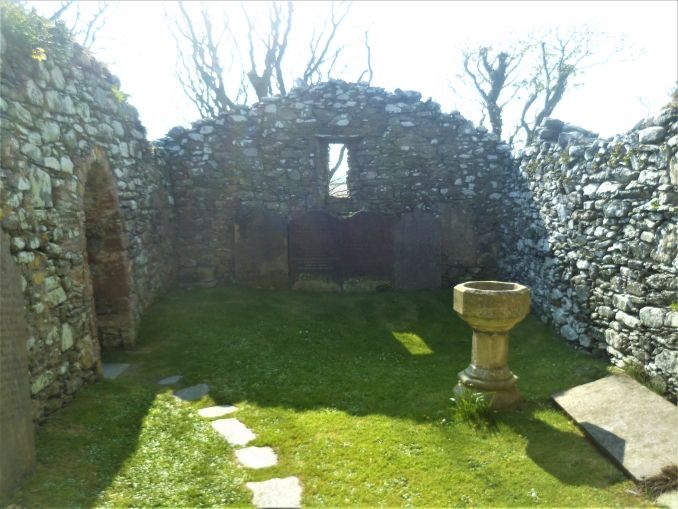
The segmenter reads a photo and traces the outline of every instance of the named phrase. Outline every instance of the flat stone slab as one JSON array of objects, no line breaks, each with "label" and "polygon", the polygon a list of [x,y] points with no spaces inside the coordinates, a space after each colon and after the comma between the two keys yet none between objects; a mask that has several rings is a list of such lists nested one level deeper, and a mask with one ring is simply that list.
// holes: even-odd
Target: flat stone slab
[{"label": "flat stone slab", "polygon": [[283,479],[277,478],[262,482],[249,482],[245,484],[253,493],[253,501],[254,505],[260,508],[297,508],[301,507],[301,500],[302,488],[297,477],[292,476]]},{"label": "flat stone slab", "polygon": [[214,406],[201,409],[198,412],[199,415],[206,418],[211,418],[220,417],[234,412],[238,410],[238,408],[234,406],[230,405],[220,405],[218,406]]},{"label": "flat stone slab", "polygon": [[177,398],[184,401],[190,401],[200,399],[209,393],[209,386],[205,384],[200,384],[194,386],[183,389],[175,392],[174,395]]},{"label": "flat stone slab", "polygon": [[176,375],[161,380],[157,383],[160,385],[171,385],[176,383],[181,379],[181,375]]},{"label": "flat stone slab", "polygon": [[678,509],[678,490],[668,492],[664,493],[658,497],[655,504],[661,507],[667,507],[670,509]]},{"label": "flat stone slab", "polygon": [[106,379],[115,379],[130,366],[130,364],[118,363],[102,364],[103,377]]},{"label": "flat stone slab", "polygon": [[243,466],[254,469],[266,468],[278,464],[277,456],[271,447],[247,447],[249,448],[240,449],[235,451],[236,458]]},{"label": "flat stone slab", "polygon": [[660,474],[662,467],[678,462],[678,408],[626,375],[615,375],[556,394],[552,396],[558,405],[573,418],[598,447],[608,454],[619,467],[636,481],[642,480]]},{"label": "flat stone slab", "polygon": [[212,427],[219,433],[232,445],[245,445],[257,436],[241,422],[234,418],[229,419],[221,419],[211,422]]}]

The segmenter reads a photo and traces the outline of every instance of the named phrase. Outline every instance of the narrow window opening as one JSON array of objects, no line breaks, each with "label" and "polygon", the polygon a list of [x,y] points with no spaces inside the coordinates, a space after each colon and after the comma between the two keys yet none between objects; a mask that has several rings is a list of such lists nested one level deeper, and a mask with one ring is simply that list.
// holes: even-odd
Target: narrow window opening
[{"label": "narrow window opening", "polygon": [[328,146],[329,157],[328,158],[329,186],[328,190],[330,196],[344,198],[349,198],[349,193],[347,179],[349,170],[348,157],[348,149],[345,144],[337,143],[330,143]]}]

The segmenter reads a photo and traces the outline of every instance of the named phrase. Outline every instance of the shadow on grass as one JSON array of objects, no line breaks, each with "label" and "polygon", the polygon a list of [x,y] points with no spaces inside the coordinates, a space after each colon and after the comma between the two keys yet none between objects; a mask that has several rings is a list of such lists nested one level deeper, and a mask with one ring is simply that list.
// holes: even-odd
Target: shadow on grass
[{"label": "shadow on grass", "polygon": [[122,381],[105,380],[86,388],[76,395],[75,402],[58,412],[46,423],[36,430],[37,467],[19,485],[17,490],[8,492],[0,501],[5,504],[11,503],[30,508],[92,507],[100,494],[111,482],[125,461],[136,449],[143,419],[156,397],[156,391],[152,388]]},{"label": "shadow on grass", "polygon": [[564,484],[574,486],[587,485],[598,489],[602,489],[626,480],[625,475],[619,470],[612,468],[608,468],[606,473],[601,476],[600,469],[601,462],[607,462],[593,444],[579,433],[559,429],[545,421],[543,411],[538,408],[551,407],[547,402],[541,405],[529,404],[523,415],[511,416],[503,420],[512,428],[515,433],[527,439],[526,455],[537,465],[549,474]]},{"label": "shadow on grass", "polygon": [[[115,352],[107,355],[107,362],[132,362],[130,374],[86,388],[73,403],[37,432],[39,466],[11,500],[17,502],[35,491],[58,491],[70,502],[63,507],[92,507],[137,447],[142,423],[159,391],[157,380],[182,373],[181,387],[207,382],[215,404],[247,402],[262,407],[283,407],[299,412],[331,408],[357,417],[378,414],[419,424],[447,415],[457,375],[470,362],[471,330],[454,312],[452,291],[351,295],[291,293],[228,287],[209,290],[172,292],[155,305],[143,319],[136,352]],[[528,438],[527,455],[545,471],[565,484],[604,487],[618,481],[595,473],[601,457],[583,437],[557,429],[540,419],[534,409],[549,403],[551,394],[603,377],[606,370],[601,362],[574,352],[535,319],[530,316],[512,331],[509,367],[522,378],[518,385],[528,401],[526,411],[500,417],[500,421]],[[62,476],[47,475],[55,465],[70,465]],[[414,355],[406,339],[415,337],[422,355]],[[581,474],[585,468],[591,468],[591,476]],[[587,451],[589,460],[577,459]]]}]

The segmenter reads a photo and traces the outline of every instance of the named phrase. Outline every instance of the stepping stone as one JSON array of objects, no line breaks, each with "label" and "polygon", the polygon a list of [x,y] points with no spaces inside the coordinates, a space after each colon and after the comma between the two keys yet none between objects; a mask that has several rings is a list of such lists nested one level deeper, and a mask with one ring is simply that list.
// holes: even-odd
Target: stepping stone
[{"label": "stepping stone", "polygon": [[115,363],[105,364],[102,363],[103,378],[108,379],[115,379],[131,365],[129,364],[119,363]]},{"label": "stepping stone", "polygon": [[260,508],[297,508],[301,507],[301,499],[302,489],[297,477],[292,476],[283,479],[277,478],[262,482],[249,482],[245,484],[253,493],[253,501],[254,505]]},{"label": "stepping stone", "polygon": [[670,464],[678,464],[678,408],[626,375],[615,375],[556,394],[552,396],[558,405],[573,418],[598,447],[608,454],[619,467],[636,481],[643,480],[661,473],[661,468]]},{"label": "stepping stone", "polygon": [[234,418],[229,419],[221,419],[211,422],[212,427],[225,438],[232,445],[245,445],[257,436],[241,422]]},{"label": "stepping stone", "polygon": [[206,418],[211,418],[220,417],[224,415],[232,413],[239,409],[237,407],[230,405],[220,405],[218,406],[214,406],[201,409],[198,412],[199,415]]},{"label": "stepping stone", "polygon": [[172,376],[161,380],[157,383],[160,385],[169,385],[177,383],[180,379],[182,375],[175,375],[177,376]]},{"label": "stepping stone", "polygon": [[235,454],[239,462],[244,466],[250,468],[257,469],[269,467],[277,464],[277,456],[271,447],[249,447],[242,449],[236,450]]},{"label": "stepping stone", "polygon": [[186,401],[198,400],[208,394],[209,390],[209,386],[205,384],[201,384],[194,386],[177,391],[174,394],[175,397],[181,400]]}]

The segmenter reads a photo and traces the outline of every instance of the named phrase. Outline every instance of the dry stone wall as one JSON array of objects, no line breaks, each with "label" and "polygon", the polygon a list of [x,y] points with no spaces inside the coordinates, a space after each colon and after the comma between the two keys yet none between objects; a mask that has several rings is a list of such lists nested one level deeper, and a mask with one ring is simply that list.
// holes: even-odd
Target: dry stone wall
[{"label": "dry stone wall", "polygon": [[1,139],[0,180],[0,234],[5,236],[20,272],[29,334],[27,345],[34,418],[39,421],[73,398],[73,393],[98,375],[100,347],[132,346],[139,314],[173,278],[173,254],[171,238],[172,211],[165,186],[135,109],[129,105],[119,90],[120,81],[72,40],[55,29],[51,43],[44,48],[45,60],[23,57],[1,37],[2,64],[0,98]]},{"label": "dry stone wall", "polygon": [[[436,102],[422,100],[418,92],[396,90],[393,94],[365,83],[350,84],[336,79],[306,89],[295,88],[285,97],[269,97],[250,108],[242,107],[214,119],[197,120],[190,130],[175,128],[158,143],[158,154],[168,169],[178,221],[177,246],[182,280],[207,286],[234,278],[234,231],[237,215],[262,210],[285,217],[288,221],[307,210],[322,210],[339,217],[366,210],[396,217],[418,208],[441,220],[444,258],[444,280],[448,286],[459,280],[496,278],[499,249],[497,231],[506,177],[505,168],[510,149],[482,127],[477,128],[457,112],[443,113]],[[328,144],[340,143],[348,147],[348,199],[328,195]]]},{"label": "dry stone wall", "polygon": [[531,286],[533,308],[566,339],[578,347],[610,358],[615,365],[640,364],[659,383],[675,395],[678,389],[678,106],[675,102],[655,116],[640,123],[628,133],[604,140],[585,130],[554,119],[545,119],[536,144],[514,152],[513,175],[507,187],[506,218],[502,233],[504,255],[499,265],[506,278]]},{"label": "dry stone wall", "polygon": [[[401,288],[449,287],[461,281],[506,279],[530,286],[534,310],[576,347],[610,358],[615,364],[638,363],[675,395],[678,385],[678,113],[675,103],[627,134],[604,140],[584,129],[546,118],[536,145],[510,153],[510,147],[457,112],[442,113],[438,104],[410,91],[389,92],[369,85],[333,80],[236,109],[213,119],[199,119],[188,129],[176,127],[151,146],[135,110],[126,100],[117,78],[58,29],[42,53],[15,51],[0,34],[0,231],[20,272],[28,336],[26,344],[33,418],[40,423],[100,373],[100,348],[133,347],[140,313],[175,279],[208,287],[228,280],[287,289],[298,256],[288,242],[290,228],[316,216],[337,225],[338,234],[352,249],[336,248],[343,253],[335,286],[345,289],[362,277],[377,290],[385,280]],[[347,147],[349,168],[346,198],[329,195],[329,145],[337,143]],[[410,247],[416,242],[429,246],[426,260]],[[414,259],[427,267],[417,276],[410,271]],[[365,243],[360,231],[380,233]]]}]

